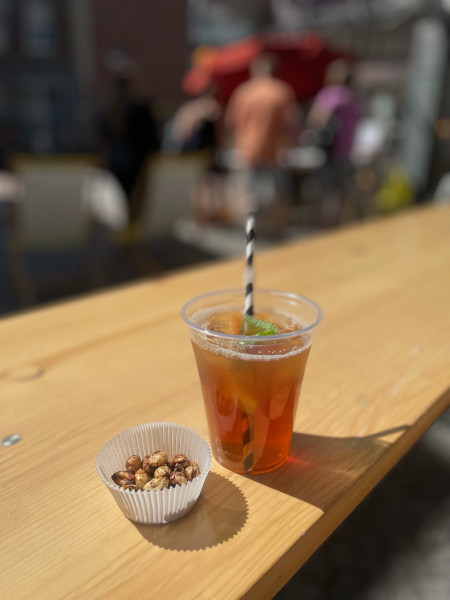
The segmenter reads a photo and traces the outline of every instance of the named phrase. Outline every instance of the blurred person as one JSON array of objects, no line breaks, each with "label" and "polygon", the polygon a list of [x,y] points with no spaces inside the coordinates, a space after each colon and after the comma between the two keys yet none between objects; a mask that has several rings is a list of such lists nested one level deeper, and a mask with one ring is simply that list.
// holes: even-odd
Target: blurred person
[{"label": "blurred person", "polygon": [[223,177],[225,170],[218,158],[218,153],[222,142],[221,137],[222,127],[223,109],[217,98],[215,85],[208,83],[203,92],[196,98],[189,100],[182,104],[167,124],[163,144],[163,150],[172,153],[201,152],[205,155],[206,163],[206,170],[192,190],[192,211],[195,222],[199,225],[204,225],[210,221],[226,221],[226,214],[223,187]]},{"label": "blurred person", "polygon": [[242,162],[246,188],[244,212],[264,211],[269,214],[268,222],[273,233],[280,233],[287,220],[287,211],[292,197],[289,174],[279,163],[279,153],[281,149],[294,144],[298,141],[300,130],[299,108],[292,88],[286,83],[276,78],[276,58],[268,54],[262,54],[251,64],[250,79],[239,86],[231,96],[225,115],[225,127],[232,135],[235,148]]},{"label": "blurred person", "polygon": [[110,97],[100,118],[99,129],[101,147],[100,151],[104,167],[111,171],[117,178],[125,191],[130,207],[130,215],[132,219],[136,217],[139,211],[139,207],[133,205],[132,193],[134,189],[146,158],[150,153],[158,151],[160,146],[156,123],[150,101],[134,99],[131,92],[131,72],[122,71],[114,74],[111,84],[111,90]]},{"label": "blurred person", "polygon": [[321,205],[319,209],[319,225],[328,225],[337,223],[341,218],[345,201],[351,201],[350,194],[352,174],[352,155],[356,132],[362,113],[358,100],[351,88],[352,82],[351,64],[347,61],[340,59],[329,64],[325,75],[324,86],[316,96],[307,117],[305,125],[307,132],[315,134],[316,143],[327,152],[327,162],[320,177],[323,195]]},{"label": "blurred person", "polygon": [[214,86],[209,85],[201,95],[182,104],[173,117],[166,125],[163,143],[163,149],[169,152],[186,152],[207,149],[215,150],[217,146],[218,133],[217,131],[222,113],[222,108],[216,97]]},{"label": "blurred person", "polygon": [[352,81],[350,64],[344,60],[337,60],[330,64],[325,75],[324,86],[316,95],[306,120],[306,128],[317,133],[322,146],[326,148],[330,160],[348,160],[352,153],[354,137],[361,114],[360,106],[351,88]]}]

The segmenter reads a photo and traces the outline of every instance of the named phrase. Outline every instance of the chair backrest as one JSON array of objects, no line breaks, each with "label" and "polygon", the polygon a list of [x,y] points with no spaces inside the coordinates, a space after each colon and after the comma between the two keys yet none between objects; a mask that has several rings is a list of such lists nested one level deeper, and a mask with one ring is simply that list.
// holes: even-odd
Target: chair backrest
[{"label": "chair backrest", "polygon": [[21,246],[27,250],[72,249],[82,246],[88,239],[91,221],[88,213],[83,206],[83,186],[87,165],[82,161],[60,161],[42,160],[38,160],[24,162],[16,170],[22,185],[22,193],[18,208],[18,235]]},{"label": "chair backrest", "polygon": [[177,155],[156,155],[150,158],[146,166],[146,181],[143,194],[142,212],[139,222],[139,231],[141,239],[146,240],[162,238],[172,233],[175,223],[180,219],[191,216],[191,195],[194,187],[209,164],[209,159],[207,153],[200,152],[196,153]]}]

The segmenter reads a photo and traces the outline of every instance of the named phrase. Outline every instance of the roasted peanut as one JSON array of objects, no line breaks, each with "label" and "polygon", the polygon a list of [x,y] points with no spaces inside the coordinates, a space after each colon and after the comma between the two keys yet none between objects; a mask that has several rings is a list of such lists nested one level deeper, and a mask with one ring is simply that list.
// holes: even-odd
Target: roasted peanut
[{"label": "roasted peanut", "polygon": [[139,469],[135,474],[136,485],[141,489],[142,489],[149,480],[149,476],[143,469]]},{"label": "roasted peanut", "polygon": [[155,469],[153,478],[165,477],[169,477],[171,473],[171,469],[167,465],[163,465]]},{"label": "roasted peanut", "polygon": [[162,489],[170,487],[169,486],[169,479],[166,477],[160,477],[158,478],[154,478],[149,481],[144,487],[143,489],[147,490],[158,489]]},{"label": "roasted peanut", "polygon": [[170,483],[172,487],[176,487],[174,486],[179,485],[187,484],[187,479],[178,471],[173,471],[170,476]]},{"label": "roasted peanut", "polygon": [[136,472],[137,470],[142,468],[142,462],[141,458],[137,455],[132,455],[127,459],[126,464],[126,469],[130,472]]},{"label": "roasted peanut", "polygon": [[176,454],[172,459],[169,464],[172,469],[174,469],[175,465],[179,464],[184,467],[188,466],[190,463],[189,459],[183,454]]},{"label": "roasted peanut", "polygon": [[135,483],[135,478],[134,474],[130,473],[127,471],[118,471],[112,475],[112,478],[115,483],[121,487],[128,483]]},{"label": "roasted peanut", "polygon": [[192,481],[192,480],[200,475],[200,471],[197,464],[195,463],[191,463],[190,465],[185,468],[185,476],[188,481]]}]

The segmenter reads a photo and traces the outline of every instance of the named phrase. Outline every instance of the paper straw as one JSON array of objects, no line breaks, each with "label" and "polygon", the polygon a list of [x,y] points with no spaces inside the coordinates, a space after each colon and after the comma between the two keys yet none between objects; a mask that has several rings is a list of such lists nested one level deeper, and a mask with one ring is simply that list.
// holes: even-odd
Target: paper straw
[{"label": "paper straw", "polygon": [[247,413],[242,413],[242,430],[243,452],[243,461],[244,471],[249,471],[253,468],[254,460],[253,444],[254,434],[254,429],[249,417]]},{"label": "paper straw", "polygon": [[246,224],[246,234],[247,238],[246,247],[246,259],[247,263],[246,270],[246,285],[245,308],[245,314],[251,316],[254,314],[253,299],[253,280],[254,274],[253,265],[254,243],[255,233],[254,224],[255,220],[253,214],[250,214],[247,219]]},{"label": "paper straw", "polygon": [[[253,276],[254,278],[253,262],[255,231],[254,225],[255,221],[254,215],[250,214],[247,219],[246,224],[246,281],[245,304],[245,314],[251,316],[254,314],[253,298]],[[253,467],[254,461],[253,445],[254,437],[254,429],[251,417],[243,411],[242,414],[242,432],[243,454],[243,463],[244,471],[251,471]]]}]

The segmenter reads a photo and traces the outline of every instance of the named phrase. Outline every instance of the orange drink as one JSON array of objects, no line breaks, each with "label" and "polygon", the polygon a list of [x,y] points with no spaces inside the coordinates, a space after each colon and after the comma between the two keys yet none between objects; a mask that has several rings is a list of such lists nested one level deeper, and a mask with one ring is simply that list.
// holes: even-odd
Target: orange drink
[{"label": "orange drink", "polygon": [[250,317],[243,315],[244,292],[240,289],[209,294],[192,300],[182,309],[182,316],[188,324],[201,383],[213,454],[217,461],[225,467],[240,473],[263,473],[279,467],[287,458],[292,437],[294,421],[303,377],[311,345],[311,335],[321,316],[318,306],[306,298],[281,292],[258,290],[254,292],[256,312]]}]

